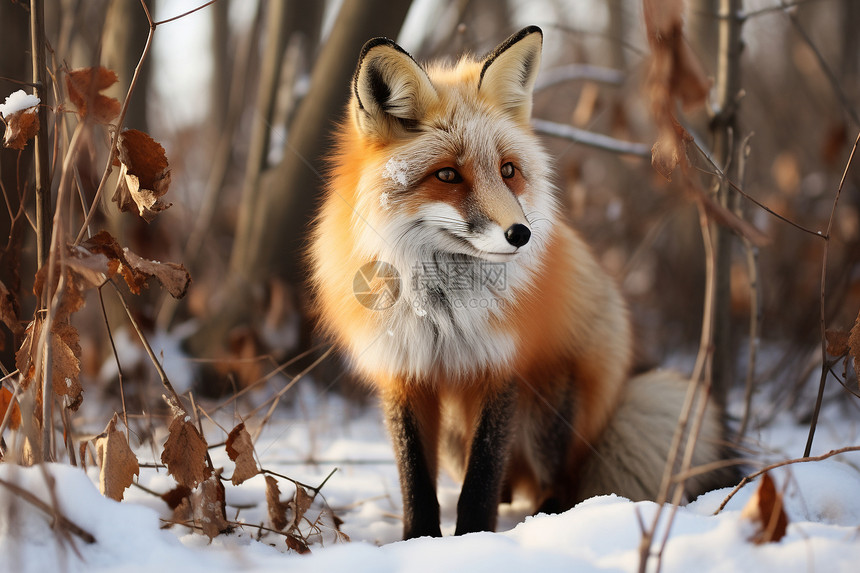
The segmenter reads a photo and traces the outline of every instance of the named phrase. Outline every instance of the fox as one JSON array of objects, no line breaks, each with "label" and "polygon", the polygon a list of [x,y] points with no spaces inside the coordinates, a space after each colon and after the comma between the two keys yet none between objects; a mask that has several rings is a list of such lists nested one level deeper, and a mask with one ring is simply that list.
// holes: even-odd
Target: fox
[{"label": "fox", "polygon": [[[379,396],[394,452],[403,499],[403,539],[441,535],[437,482],[440,465],[451,471],[462,483],[456,510],[455,534],[495,530],[500,502],[524,498],[535,512],[561,512],[590,497],[612,493],[637,501],[658,496],[674,432],[688,393],[689,380],[666,370],[633,375],[634,340],[628,308],[619,287],[577,231],[563,218],[548,155],[531,126],[532,96],[541,58],[543,32],[531,25],[509,37],[485,57],[463,56],[459,61],[420,64],[390,38],[371,38],[360,51],[344,120],[335,129],[328,177],[309,237],[310,284],[319,328],[346,357],[350,368]],[[726,457],[726,423],[721,408],[707,404],[691,465],[718,463]],[[695,475],[685,482],[688,496],[731,484],[735,475],[723,468]]]}]

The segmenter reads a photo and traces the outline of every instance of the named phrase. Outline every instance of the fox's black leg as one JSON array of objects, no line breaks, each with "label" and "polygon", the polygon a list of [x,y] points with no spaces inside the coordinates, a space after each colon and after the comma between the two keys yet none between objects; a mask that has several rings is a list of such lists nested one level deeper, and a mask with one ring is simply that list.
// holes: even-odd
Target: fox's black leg
[{"label": "fox's black leg", "polygon": [[539,418],[542,422],[532,434],[535,441],[534,450],[538,455],[543,472],[543,480],[540,485],[546,488],[552,493],[541,504],[536,513],[560,513],[570,508],[574,501],[571,494],[576,473],[571,467],[568,455],[573,439],[574,383],[568,382],[563,393],[553,404],[546,404],[546,408],[540,408]]},{"label": "fox's black leg", "polygon": [[491,393],[486,397],[479,422],[473,438],[465,477],[458,503],[456,535],[479,531],[494,531],[496,524],[499,504],[512,434],[512,420],[515,411],[516,389],[514,385],[510,386]]},{"label": "fox's black leg", "polygon": [[426,536],[441,536],[439,508],[436,492],[438,417],[438,403],[435,396],[424,396],[423,399],[407,399],[387,400],[386,408],[387,422],[392,438],[399,474],[403,501],[404,539]]}]

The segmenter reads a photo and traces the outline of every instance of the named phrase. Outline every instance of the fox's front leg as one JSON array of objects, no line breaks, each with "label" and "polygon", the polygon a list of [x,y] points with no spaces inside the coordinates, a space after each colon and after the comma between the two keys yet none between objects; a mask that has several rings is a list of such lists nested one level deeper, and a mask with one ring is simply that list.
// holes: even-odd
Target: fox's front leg
[{"label": "fox's front leg", "polygon": [[495,530],[504,475],[510,450],[516,406],[516,386],[511,384],[489,391],[484,397],[481,412],[471,445],[465,477],[458,503],[456,535],[479,531],[491,531]]},{"label": "fox's front leg", "polygon": [[439,505],[436,492],[439,422],[440,413],[438,396],[433,391],[405,383],[395,390],[383,392],[383,400],[388,427],[392,439],[398,469],[403,500],[403,539],[425,536],[441,537]]}]

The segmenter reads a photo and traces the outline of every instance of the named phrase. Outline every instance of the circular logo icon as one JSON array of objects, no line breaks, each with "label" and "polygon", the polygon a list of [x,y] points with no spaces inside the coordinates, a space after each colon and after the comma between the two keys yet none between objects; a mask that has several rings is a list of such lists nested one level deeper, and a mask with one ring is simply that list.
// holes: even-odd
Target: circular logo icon
[{"label": "circular logo icon", "polygon": [[353,279],[353,291],[356,298],[362,305],[371,310],[384,310],[392,307],[399,298],[401,291],[400,275],[395,267],[383,261],[372,261],[359,268]]}]

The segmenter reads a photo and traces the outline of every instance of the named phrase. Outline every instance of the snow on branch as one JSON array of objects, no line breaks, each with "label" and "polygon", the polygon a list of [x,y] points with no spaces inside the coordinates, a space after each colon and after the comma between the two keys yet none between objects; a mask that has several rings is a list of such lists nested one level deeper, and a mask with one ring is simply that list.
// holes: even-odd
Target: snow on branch
[{"label": "snow on branch", "polygon": [[599,149],[625,155],[633,155],[651,159],[651,146],[640,143],[623,141],[604,135],[591,132],[568,125],[535,118],[532,118],[532,125],[537,132],[551,136],[569,140]]}]

